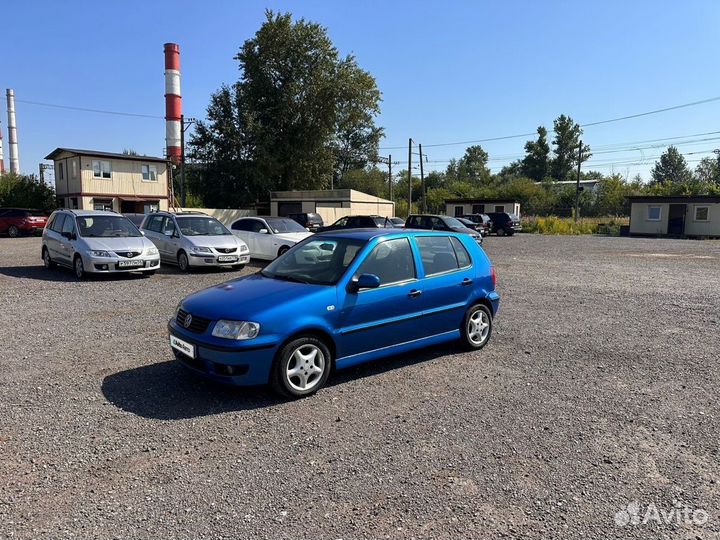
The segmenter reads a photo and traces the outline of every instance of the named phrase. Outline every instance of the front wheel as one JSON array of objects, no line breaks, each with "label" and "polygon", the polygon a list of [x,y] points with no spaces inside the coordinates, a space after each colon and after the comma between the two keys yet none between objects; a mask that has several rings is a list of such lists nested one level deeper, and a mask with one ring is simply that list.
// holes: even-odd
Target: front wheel
[{"label": "front wheel", "polygon": [[19,236],[19,230],[17,226],[13,225],[11,225],[8,230],[8,234],[11,238],[15,238]]},{"label": "front wheel", "polygon": [[282,256],[285,253],[290,249],[288,246],[283,246],[279,248],[278,253],[278,257]]},{"label": "front wheel", "polygon": [[497,231],[496,230],[498,236],[504,236],[505,234],[505,230],[501,227],[502,228],[498,228]]},{"label": "front wheel", "polygon": [[326,382],[329,376],[332,364],[331,354],[327,346],[319,339],[313,336],[302,336],[290,342],[282,348],[274,365],[271,377],[271,385],[275,391],[288,397],[297,398],[308,396],[318,391]]},{"label": "front wheel", "polygon": [[74,269],[77,279],[83,279],[85,276],[85,272],[83,262],[81,256],[76,255],[74,261]]},{"label": "front wheel", "polygon": [[190,268],[188,257],[186,253],[184,252],[180,252],[178,256],[178,266],[180,270],[184,272],[188,272]]},{"label": "front wheel", "polygon": [[493,320],[492,315],[488,307],[482,304],[476,304],[469,308],[464,318],[462,332],[462,343],[469,349],[474,350],[478,350],[484,347],[491,337]]}]

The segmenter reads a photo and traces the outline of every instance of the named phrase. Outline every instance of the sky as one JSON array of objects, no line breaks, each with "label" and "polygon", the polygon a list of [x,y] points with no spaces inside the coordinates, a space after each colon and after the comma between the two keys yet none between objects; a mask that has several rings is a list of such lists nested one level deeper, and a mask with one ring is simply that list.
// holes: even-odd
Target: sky
[{"label": "sky", "polygon": [[[33,0],[3,5],[3,52],[0,58],[0,88],[15,89],[21,171],[35,174],[44,157],[58,146],[118,152],[128,147],[147,156],[164,154],[163,43],[174,42],[180,44],[184,116],[203,118],[211,94],[223,84],[239,79],[238,63],[233,58],[245,40],[251,38],[263,22],[266,8],[323,24],[341,54],[354,54],[360,66],[374,75],[383,96],[378,124],[386,130],[380,154],[392,156],[396,169],[407,168],[408,138],[422,145],[426,157],[425,171],[444,170],[449,159],[461,157],[468,144],[451,144],[534,132],[540,124],[552,129],[552,120],[563,113],[584,124],[720,97],[720,76],[716,56],[720,42],[720,3],[715,0],[657,1],[442,1],[255,1],[81,1]],[[669,142],[675,142],[691,166],[720,146],[720,99],[707,103],[623,121],[585,127],[583,138],[595,154],[582,168],[647,178],[653,163]],[[481,143],[490,155],[489,165],[494,172],[523,154],[523,146],[531,135]],[[103,114],[44,106],[37,103],[148,115],[144,117]],[[3,89],[1,121],[7,169],[7,117]]]}]

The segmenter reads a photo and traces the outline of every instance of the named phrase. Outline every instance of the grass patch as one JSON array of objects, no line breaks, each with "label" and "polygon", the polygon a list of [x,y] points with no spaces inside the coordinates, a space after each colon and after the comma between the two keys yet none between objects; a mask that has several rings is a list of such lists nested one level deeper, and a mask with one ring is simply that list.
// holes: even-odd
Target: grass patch
[{"label": "grass patch", "polygon": [[611,217],[581,218],[576,222],[571,218],[567,218],[552,216],[547,217],[524,217],[522,222],[524,232],[553,235],[572,235],[595,234],[604,234],[614,236],[619,236],[621,225],[629,225],[629,218],[625,217]]}]

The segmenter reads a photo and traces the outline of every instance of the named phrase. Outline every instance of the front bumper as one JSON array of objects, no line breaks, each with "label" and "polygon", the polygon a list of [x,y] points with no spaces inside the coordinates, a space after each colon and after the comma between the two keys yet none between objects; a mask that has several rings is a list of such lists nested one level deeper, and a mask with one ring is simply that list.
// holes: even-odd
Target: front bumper
[{"label": "front bumper", "polygon": [[248,251],[228,254],[210,253],[189,253],[188,261],[191,266],[196,267],[219,266],[230,266],[243,264],[248,264],[250,259],[250,255]]},{"label": "front bumper", "polygon": [[142,256],[131,258],[117,257],[119,256],[103,257],[83,256],[83,263],[85,271],[96,273],[123,273],[137,271],[146,271],[157,270],[160,266],[160,258],[157,256]]},{"label": "front bumper", "polygon": [[[277,349],[277,341],[260,338],[239,342],[227,340],[222,340],[230,343],[226,347],[208,343],[199,335],[186,330],[178,326],[174,318],[168,322],[168,333],[194,346],[195,353],[193,358],[171,347],[176,359],[184,366],[195,373],[207,379],[220,383],[239,386],[265,385],[269,382],[270,373]],[[211,326],[206,332],[211,332]]]}]

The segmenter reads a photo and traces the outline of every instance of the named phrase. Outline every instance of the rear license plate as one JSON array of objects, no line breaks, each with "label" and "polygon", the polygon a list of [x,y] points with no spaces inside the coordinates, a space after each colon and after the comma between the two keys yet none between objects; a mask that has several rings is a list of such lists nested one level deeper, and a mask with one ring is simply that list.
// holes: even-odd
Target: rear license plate
[{"label": "rear license plate", "polygon": [[144,267],[144,263],[145,264],[143,260],[132,260],[128,261],[119,261],[117,264],[118,268]]},{"label": "rear license plate", "polygon": [[185,341],[180,339],[173,335],[170,335],[170,343],[171,347],[194,359],[195,357],[195,346]]},{"label": "rear license plate", "polygon": [[218,258],[218,262],[233,262],[237,261],[237,257],[235,256],[219,256]]}]

